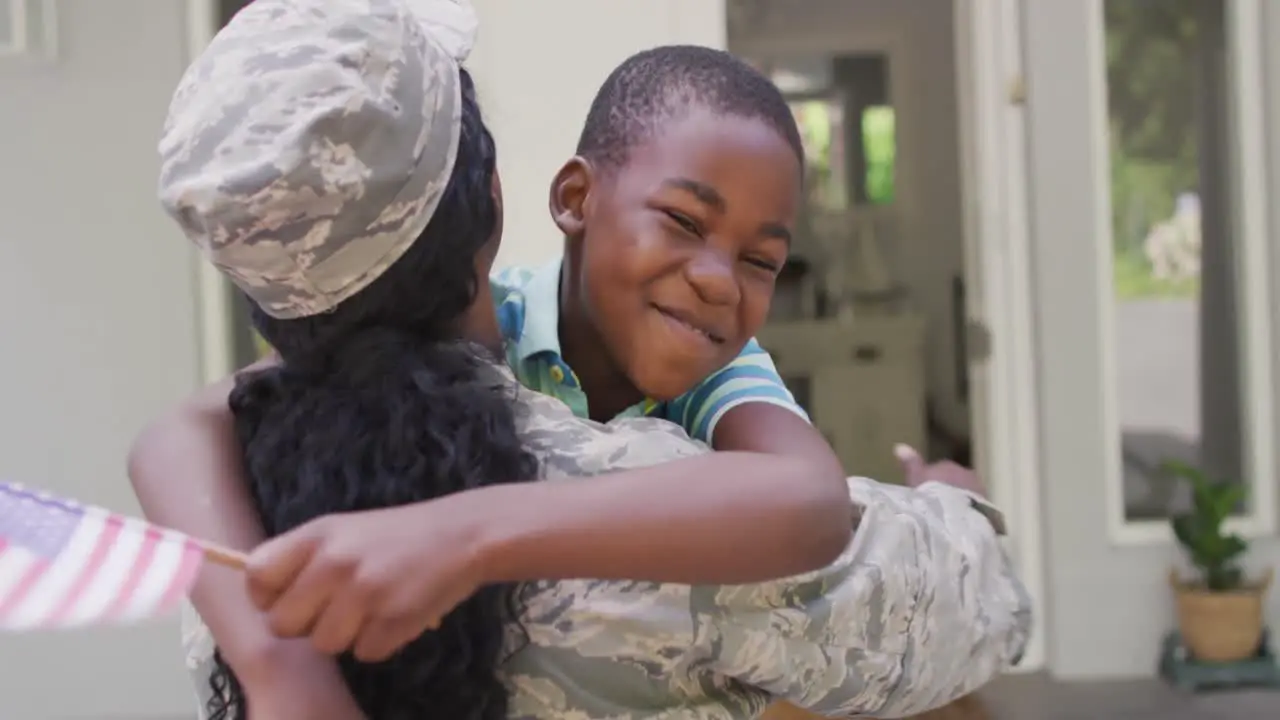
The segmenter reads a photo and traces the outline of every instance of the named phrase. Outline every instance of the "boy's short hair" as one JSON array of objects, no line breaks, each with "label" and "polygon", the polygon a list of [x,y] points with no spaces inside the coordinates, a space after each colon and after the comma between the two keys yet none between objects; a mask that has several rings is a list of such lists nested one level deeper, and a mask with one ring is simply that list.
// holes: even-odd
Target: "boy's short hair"
[{"label": "boy's short hair", "polygon": [[760,120],[772,127],[791,147],[803,167],[805,155],[796,121],[782,94],[768,78],[745,62],[724,51],[693,45],[659,46],[637,53],[626,60],[607,77],[592,103],[577,148],[577,154],[595,162],[616,166],[624,163],[630,150],[653,137],[663,124],[682,117],[692,109],[701,107],[718,114]]}]

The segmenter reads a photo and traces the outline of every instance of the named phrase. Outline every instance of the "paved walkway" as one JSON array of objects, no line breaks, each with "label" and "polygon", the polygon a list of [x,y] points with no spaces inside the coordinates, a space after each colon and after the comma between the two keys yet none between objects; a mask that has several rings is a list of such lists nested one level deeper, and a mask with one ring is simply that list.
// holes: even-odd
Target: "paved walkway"
[{"label": "paved walkway", "polygon": [[1201,404],[1200,391],[1200,323],[1198,303],[1190,300],[1138,300],[1117,304],[1116,339],[1117,403],[1123,435],[1125,508],[1131,518],[1164,517],[1169,510],[1174,486],[1162,479],[1149,477],[1150,471],[1171,458],[1195,465],[1200,465]]},{"label": "paved walkway", "polygon": [[981,694],[992,712],[992,720],[1277,720],[1280,716],[1280,691],[1235,691],[1192,695],[1180,692],[1156,680],[1084,683],[1059,683],[1039,674],[1005,676],[984,689]]}]

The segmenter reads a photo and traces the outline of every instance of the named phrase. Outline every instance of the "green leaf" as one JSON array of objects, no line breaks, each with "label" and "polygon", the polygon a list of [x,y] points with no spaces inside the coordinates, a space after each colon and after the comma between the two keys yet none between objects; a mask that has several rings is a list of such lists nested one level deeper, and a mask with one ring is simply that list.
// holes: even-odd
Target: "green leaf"
[{"label": "green leaf", "polygon": [[1175,537],[1193,564],[1199,569],[1207,586],[1215,591],[1237,588],[1243,581],[1243,573],[1234,562],[1247,551],[1247,542],[1237,535],[1226,535],[1223,531],[1224,523],[1247,496],[1244,484],[1211,481],[1202,470],[1179,461],[1167,461],[1160,467],[1167,478],[1186,482],[1192,490],[1192,506],[1189,511],[1170,517],[1170,523]]},{"label": "green leaf", "polygon": [[1195,533],[1194,528],[1194,520],[1189,514],[1181,514],[1171,518],[1171,523],[1174,534],[1179,543],[1189,551],[1193,550],[1195,546],[1194,537]]},{"label": "green leaf", "polygon": [[1223,539],[1224,546],[1222,550],[1221,556],[1222,562],[1229,562],[1243,555],[1247,550],[1247,542],[1239,536],[1233,534]]},{"label": "green leaf", "polygon": [[1198,469],[1184,462],[1176,460],[1167,460],[1160,465],[1161,472],[1172,479],[1177,480],[1184,480],[1194,485],[1198,481],[1203,479],[1203,473]]},{"label": "green leaf", "polygon": [[1241,484],[1224,484],[1218,486],[1222,489],[1216,497],[1216,509],[1222,518],[1227,519],[1243,501],[1245,497],[1245,487]]},{"label": "green leaf", "polygon": [[1210,591],[1221,592],[1241,589],[1244,585],[1244,575],[1242,569],[1236,566],[1223,566],[1205,574],[1205,585]]}]

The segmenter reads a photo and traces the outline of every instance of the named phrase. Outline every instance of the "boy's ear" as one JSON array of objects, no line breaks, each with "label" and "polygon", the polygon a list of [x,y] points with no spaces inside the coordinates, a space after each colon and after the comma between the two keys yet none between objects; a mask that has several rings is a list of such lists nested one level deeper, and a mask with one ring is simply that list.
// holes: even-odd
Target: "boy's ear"
[{"label": "boy's ear", "polygon": [[583,233],[585,226],[586,203],[593,179],[592,167],[588,161],[579,156],[575,156],[566,162],[554,177],[550,189],[549,208],[552,219],[565,237],[570,238],[578,237]]}]

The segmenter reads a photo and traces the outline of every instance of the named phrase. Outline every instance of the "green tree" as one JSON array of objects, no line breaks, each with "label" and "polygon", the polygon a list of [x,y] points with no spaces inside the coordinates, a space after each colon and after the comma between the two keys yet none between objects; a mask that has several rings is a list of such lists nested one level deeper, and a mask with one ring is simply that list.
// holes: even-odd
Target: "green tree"
[{"label": "green tree", "polygon": [[[1204,27],[1197,16],[1206,2],[1221,6],[1221,0],[1105,0],[1106,48],[1114,247],[1118,285],[1150,272],[1141,244],[1152,225],[1170,217],[1178,194],[1199,191],[1197,98],[1201,81],[1199,58],[1205,47]],[[1153,283],[1143,282],[1144,294],[1160,291]]]}]

